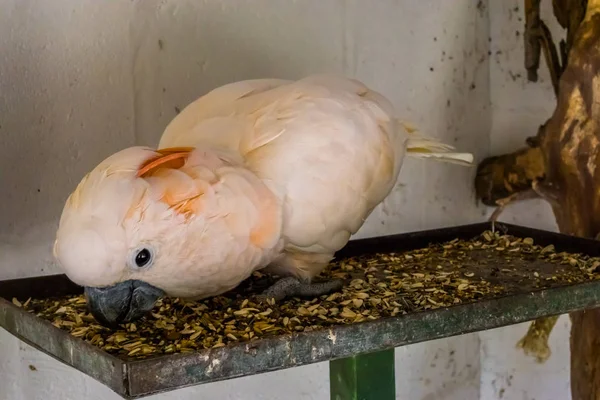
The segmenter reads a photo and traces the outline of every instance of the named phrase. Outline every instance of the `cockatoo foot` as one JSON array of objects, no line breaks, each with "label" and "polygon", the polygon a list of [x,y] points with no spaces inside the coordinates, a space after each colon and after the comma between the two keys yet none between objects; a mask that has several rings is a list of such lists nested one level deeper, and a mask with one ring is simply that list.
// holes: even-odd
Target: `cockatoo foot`
[{"label": "cockatoo foot", "polygon": [[286,277],[280,279],[267,289],[261,294],[256,296],[256,299],[261,302],[265,302],[269,299],[273,299],[276,301],[280,301],[288,297],[317,297],[335,291],[340,290],[343,286],[343,280],[335,279],[319,282],[311,282],[313,283],[304,282],[297,278],[293,277]]}]

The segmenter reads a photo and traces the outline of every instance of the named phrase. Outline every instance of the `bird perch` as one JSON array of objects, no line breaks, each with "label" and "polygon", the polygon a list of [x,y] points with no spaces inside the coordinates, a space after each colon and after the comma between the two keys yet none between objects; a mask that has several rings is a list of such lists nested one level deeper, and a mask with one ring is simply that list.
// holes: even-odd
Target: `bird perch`
[{"label": "bird perch", "polygon": [[[540,55],[543,50],[556,94],[556,108],[548,120],[541,125],[536,136],[527,139],[527,146],[512,153],[486,159],[479,166],[475,184],[478,197],[486,204],[504,207],[511,202],[530,197],[532,193],[550,202],[560,233],[595,239],[600,232],[600,171],[597,167],[600,162],[600,45],[600,0],[553,0],[554,14],[563,28],[567,29],[567,39],[560,44],[561,64],[548,30],[539,17],[539,0],[525,0],[526,27],[525,42],[525,65],[530,81],[536,81]],[[600,310],[596,309],[571,314],[571,388],[573,400],[600,399]],[[556,318],[536,320],[526,336],[518,344],[529,354],[533,354],[541,362],[550,355],[547,340]]]}]

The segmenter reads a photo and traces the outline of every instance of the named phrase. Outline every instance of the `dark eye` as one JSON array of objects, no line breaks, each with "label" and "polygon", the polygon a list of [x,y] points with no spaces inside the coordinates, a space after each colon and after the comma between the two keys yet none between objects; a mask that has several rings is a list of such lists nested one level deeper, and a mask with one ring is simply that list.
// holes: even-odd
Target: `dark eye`
[{"label": "dark eye", "polygon": [[136,254],[135,259],[135,263],[139,268],[146,266],[151,260],[151,252],[147,249],[143,248],[145,249],[142,249]]}]

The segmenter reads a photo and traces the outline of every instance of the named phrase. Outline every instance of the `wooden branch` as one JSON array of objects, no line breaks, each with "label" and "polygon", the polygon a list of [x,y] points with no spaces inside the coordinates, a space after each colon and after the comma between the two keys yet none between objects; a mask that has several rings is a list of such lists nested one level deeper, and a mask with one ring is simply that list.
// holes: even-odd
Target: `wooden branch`
[{"label": "wooden branch", "polygon": [[[497,201],[517,193],[533,189],[551,204],[560,232],[583,237],[600,238],[600,0],[553,0],[553,7],[559,23],[567,29],[567,40],[561,45],[562,67],[552,72],[558,56],[551,54],[553,46],[549,34],[540,42],[539,0],[525,0],[526,24],[528,30],[525,52],[527,71],[535,79],[541,50],[545,46],[545,57],[553,77],[558,75],[556,110],[539,132],[537,137],[528,139],[529,149],[522,149],[513,153],[486,159],[479,166],[475,184],[478,197],[486,204],[491,205]],[[600,399],[600,309],[572,314],[571,349],[571,380],[573,400]],[[537,353],[541,362],[548,354],[547,340],[554,322],[537,320],[520,344]],[[538,342],[530,341],[537,336]]]},{"label": "wooden branch", "polygon": [[[575,40],[569,59],[569,64],[562,75],[560,93],[554,114],[547,124],[540,143],[546,166],[546,182],[550,182],[556,189],[559,197],[553,207],[559,229],[564,233],[587,237],[595,237],[600,230],[600,172],[595,167],[600,161],[600,131],[598,121],[600,109],[593,100],[600,92],[600,14],[593,14],[586,17]],[[590,5],[600,0],[594,0]]]},{"label": "wooden branch", "polygon": [[525,47],[525,67],[528,72],[528,79],[533,82],[537,81],[537,72],[539,68],[540,54],[543,51],[555,94],[558,95],[558,82],[567,62],[569,53],[574,39],[574,34],[582,21],[585,14],[587,0],[553,0],[553,11],[561,26],[567,30],[567,41],[561,41],[557,50],[548,27],[540,18],[540,0],[525,0],[525,31],[524,35]]},{"label": "wooden branch", "polygon": [[594,309],[570,314],[572,326],[570,341],[571,359],[570,363],[571,393],[572,400],[586,400],[593,399],[595,400],[600,398],[600,358],[599,354],[600,344],[600,309]]},{"label": "wooden branch", "polygon": [[553,317],[540,318],[533,322],[530,326],[526,335],[517,343],[517,347],[524,350],[525,354],[533,356],[538,363],[543,363],[551,356],[551,351],[548,342],[549,336],[558,319],[558,316],[551,316]]},{"label": "wooden branch", "polygon": [[514,202],[530,199],[534,199],[539,197],[538,193],[533,189],[527,189],[529,190],[520,191],[512,194],[502,199],[497,200],[496,203],[498,206],[492,214],[489,219],[490,222],[496,222],[498,218],[506,206]]},{"label": "wooden branch", "polygon": [[550,31],[544,22],[540,20],[539,31],[536,33],[540,42],[542,50],[543,50],[546,63],[548,67],[555,95],[558,95],[559,81],[560,76],[562,73],[563,68],[560,63],[559,57]]},{"label": "wooden branch", "polygon": [[[524,34],[525,56],[525,67],[528,72],[528,79],[533,82],[536,82],[538,78],[537,72],[539,68],[540,56],[541,51],[543,51],[546,64],[549,70],[550,75],[555,94],[558,95],[558,82],[563,68],[556,48],[553,41],[551,33],[547,26],[540,18],[540,0],[525,0],[525,29]],[[563,62],[566,55],[566,48],[562,48]],[[559,8],[559,5],[555,4],[555,10]]]},{"label": "wooden branch", "polygon": [[[533,2],[525,0],[526,28],[526,35],[530,38],[535,38],[535,34],[527,33],[527,28],[535,28],[539,31],[539,26],[542,26],[542,39],[538,46],[544,49],[545,60],[549,69],[555,94],[558,95],[560,77],[568,62],[568,56],[574,41],[575,34],[585,15],[587,0],[553,0],[553,11],[560,25],[567,30],[567,39],[560,42],[560,61],[558,61],[551,35],[539,15],[539,2]],[[538,320],[533,322],[527,334],[522,340],[524,351],[542,362],[547,359],[546,350],[550,351],[547,341],[554,324],[548,324],[543,320]],[[560,207],[558,200],[557,188],[550,182],[533,181],[534,190],[555,207]],[[527,138],[527,143],[531,146],[540,146],[541,137]],[[494,213],[496,218],[502,210],[502,205]],[[526,59],[531,50],[526,47],[525,51]],[[541,127],[538,137],[542,135],[545,127]],[[521,199],[517,196],[516,200]]]},{"label": "wooden branch", "polygon": [[[560,160],[550,173],[552,177],[563,189],[562,207],[553,207],[561,231],[584,237],[597,237],[600,232],[600,171],[597,167],[600,162],[600,109],[597,98],[600,93],[600,0],[589,0],[585,18],[575,36],[567,68],[564,73],[561,91],[563,95],[555,113],[551,127],[556,138],[555,142],[546,145],[551,152],[550,162]],[[571,346],[571,391],[573,400],[600,399],[600,310],[572,313]]]},{"label": "wooden branch", "polygon": [[537,72],[539,68],[541,48],[541,43],[533,32],[539,29],[540,15],[540,0],[525,0],[525,31],[524,35],[525,57],[525,65],[528,75],[528,80],[532,82],[537,82],[538,78]]},{"label": "wooden branch", "polygon": [[577,30],[585,15],[587,0],[553,0],[553,11],[560,25],[567,30],[567,34],[566,41],[561,41],[561,45],[562,65],[565,66],[568,55],[573,43],[575,33]]},{"label": "wooden branch", "polygon": [[520,192],[531,190],[533,181],[538,180],[543,180],[545,177],[545,165],[542,150],[538,147],[527,147],[510,154],[486,158],[479,164],[476,175],[475,182],[475,188],[477,197],[485,204],[491,206],[497,205],[499,201]]}]

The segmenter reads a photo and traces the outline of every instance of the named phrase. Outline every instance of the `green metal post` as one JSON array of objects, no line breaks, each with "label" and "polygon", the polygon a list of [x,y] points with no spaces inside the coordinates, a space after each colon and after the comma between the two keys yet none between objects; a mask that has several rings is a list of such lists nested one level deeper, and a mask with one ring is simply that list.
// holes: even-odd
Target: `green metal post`
[{"label": "green metal post", "polygon": [[395,382],[394,349],[389,349],[383,351],[336,360],[331,361],[329,365],[330,373],[330,400],[395,400]]}]

